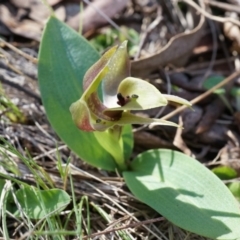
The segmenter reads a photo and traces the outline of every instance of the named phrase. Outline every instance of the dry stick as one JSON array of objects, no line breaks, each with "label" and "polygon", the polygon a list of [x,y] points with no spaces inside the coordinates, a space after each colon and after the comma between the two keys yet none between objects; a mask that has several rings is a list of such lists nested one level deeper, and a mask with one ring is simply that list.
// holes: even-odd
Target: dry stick
[{"label": "dry stick", "polygon": [[24,74],[21,70],[17,69],[14,65],[10,64],[9,61],[6,61],[6,64],[8,68],[9,68],[14,72],[22,76],[31,81],[36,81],[34,79]]},{"label": "dry stick", "polygon": [[9,48],[17,53],[30,61],[35,64],[39,63],[38,62],[38,59],[31,56],[27,54],[15,47],[11,44],[5,41],[1,38],[0,37],[0,42],[1,42]]},{"label": "dry stick", "polygon": [[[124,208],[113,199],[109,197],[109,196],[99,189],[97,188],[93,185],[85,181],[85,184],[89,186],[95,190],[104,197],[104,198],[109,200],[122,211],[128,215],[129,216],[136,221],[138,221],[136,217],[132,216],[132,214],[131,214]],[[158,239],[156,234],[150,229],[146,226],[144,225],[142,226],[156,237],[156,239]]]},{"label": "dry stick", "polygon": [[[211,61],[204,61],[206,62],[196,63],[192,64],[185,68],[174,69],[169,71],[169,73],[173,73],[174,71],[181,72],[187,72],[196,70],[200,69],[204,69],[210,65]],[[215,60],[214,65],[216,66],[227,62],[228,60],[226,59],[227,57],[226,55],[226,58],[220,59]],[[230,58],[229,56],[229,61],[230,63],[234,61],[235,61],[236,57],[237,56],[231,56]],[[233,67],[231,70],[232,71],[234,71]]]},{"label": "dry stick", "polygon": [[134,58],[135,60],[139,58],[141,51],[145,43],[148,36],[159,24],[163,19],[164,18],[160,15],[151,23],[150,23],[145,32],[144,32],[140,42],[138,51],[135,55]]},{"label": "dry stick", "polygon": [[112,229],[104,231],[103,231],[93,234],[87,236],[83,236],[82,240],[83,239],[92,238],[97,236],[110,233],[114,231],[114,232],[117,231],[126,229],[131,227],[135,227],[144,226],[144,225],[156,222],[163,221],[164,219],[163,217],[159,217],[159,218],[152,219],[143,221],[138,223],[133,223],[125,226],[119,227]]},{"label": "dry stick", "polygon": [[206,19],[209,25],[211,31],[212,39],[213,48],[212,52],[211,59],[210,63],[205,73],[202,78],[204,79],[208,77],[210,75],[214,65],[215,59],[216,61],[217,51],[218,47],[217,34],[214,22],[210,21],[212,20]]},{"label": "dry stick", "polygon": [[209,13],[202,8],[194,2],[191,0],[180,0],[188,4],[194,8],[198,11],[203,15],[206,17],[215,21],[224,23],[225,22],[230,22],[240,27],[240,22],[235,19],[227,17],[223,18],[225,17],[214,16]]},{"label": "dry stick", "polygon": [[226,3],[218,2],[220,1],[208,0],[204,0],[205,3],[215,7],[217,7],[221,9],[228,10],[226,11],[231,11],[235,12],[240,13],[240,6]]},{"label": "dry stick", "polygon": [[[41,103],[41,99],[39,95],[37,93],[27,89],[24,87],[23,87],[17,83],[15,83],[6,79],[0,79],[4,82],[9,85],[14,87],[19,90],[25,93],[31,97],[32,97],[36,100]],[[15,67],[15,66],[10,63],[9,62],[7,57],[6,57],[3,52],[3,56],[5,60],[6,59],[5,63],[7,67],[11,69],[14,72],[22,76],[28,80],[33,81],[34,81],[34,79],[26,75],[20,70]],[[16,48],[12,45],[8,43],[7,43],[9,48],[10,48],[18,54],[28,59],[29,61],[29,58],[34,59],[37,61],[38,60],[34,58],[27,54]],[[0,38],[0,43],[1,41],[5,42],[5,41]],[[34,64],[37,62],[33,62]]]},{"label": "dry stick", "polygon": [[24,93],[33,98],[38,102],[41,103],[41,99],[40,96],[39,96],[31,91],[22,86],[17,83],[13,82],[10,81],[5,79],[1,79],[2,82],[19,90],[20,91],[24,92]]},{"label": "dry stick", "polygon": [[[221,87],[222,87],[232,80],[240,75],[240,71],[238,71],[232,74],[228,77],[218,84],[214,86],[214,87],[202,94],[190,101],[191,104],[195,104],[197,103],[211,94],[216,90]],[[166,120],[170,118],[187,108],[187,106],[181,106],[174,111],[164,116],[161,120]]]}]

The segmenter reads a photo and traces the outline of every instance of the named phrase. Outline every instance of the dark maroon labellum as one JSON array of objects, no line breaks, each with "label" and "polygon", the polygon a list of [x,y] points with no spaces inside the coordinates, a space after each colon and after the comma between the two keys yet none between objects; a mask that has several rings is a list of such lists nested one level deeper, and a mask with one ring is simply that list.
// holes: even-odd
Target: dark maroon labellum
[{"label": "dark maroon labellum", "polygon": [[126,100],[125,99],[120,92],[119,94],[118,92],[117,97],[118,99],[117,104],[121,106],[124,106],[126,104]]}]

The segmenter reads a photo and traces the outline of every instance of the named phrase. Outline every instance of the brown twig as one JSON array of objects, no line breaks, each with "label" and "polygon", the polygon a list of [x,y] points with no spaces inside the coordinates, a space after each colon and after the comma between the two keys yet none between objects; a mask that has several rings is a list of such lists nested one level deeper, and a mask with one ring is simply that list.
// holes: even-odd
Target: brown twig
[{"label": "brown twig", "polygon": [[[235,72],[218,84],[214,86],[214,87],[202,94],[190,101],[192,103],[190,104],[195,104],[199,102],[211,94],[216,90],[221,87],[222,87],[240,75],[240,71],[236,71],[238,72]],[[166,115],[162,118],[160,119],[165,120],[166,120],[174,116],[182,111],[188,107],[186,106],[181,106],[174,111]]]},{"label": "brown twig", "polygon": [[0,42],[1,42],[6,46],[18,54],[22,56],[30,61],[35,64],[39,63],[38,62],[38,59],[35,58],[27,54],[15,47],[11,44],[5,41],[1,38],[0,37]]},{"label": "brown twig", "polygon": [[240,13],[240,6],[235,5],[221,2],[212,0],[204,0],[205,3],[215,7],[229,11],[234,12]]},{"label": "brown twig", "polygon": [[19,90],[20,91],[24,92],[24,93],[33,98],[38,102],[41,103],[41,99],[40,96],[28,89],[27,89],[24,87],[14,82],[12,82],[6,79],[2,78],[1,81],[6,84]]},{"label": "brown twig", "polygon": [[207,18],[211,19],[215,21],[223,23],[226,22],[231,22],[236,25],[240,27],[240,22],[237,20],[232,18],[226,17],[224,17],[214,16],[209,13],[202,8],[194,2],[191,0],[181,0],[184,2],[188,4],[194,8]]}]

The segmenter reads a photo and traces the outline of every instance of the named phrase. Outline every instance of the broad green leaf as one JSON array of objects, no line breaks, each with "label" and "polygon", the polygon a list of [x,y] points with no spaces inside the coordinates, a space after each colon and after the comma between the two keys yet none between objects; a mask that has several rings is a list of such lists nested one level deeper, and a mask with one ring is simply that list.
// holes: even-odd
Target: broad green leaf
[{"label": "broad green leaf", "polygon": [[216,175],[206,168],[196,160],[179,152],[165,149],[151,150],[137,156],[131,165],[132,171],[122,172],[127,185],[135,196],[140,200],[150,206],[169,220],[176,225],[191,232],[211,238],[216,239],[240,239],[240,211],[236,200],[227,188]]},{"label": "broad green leaf", "polygon": [[[64,191],[60,189],[42,190],[32,187],[28,187],[24,186],[19,190],[17,191],[16,196],[21,207],[25,213],[30,218],[35,219],[39,219],[43,218],[52,213],[55,215],[55,214],[59,214],[70,202],[70,196]],[[20,214],[18,211],[14,213],[18,215]]]},{"label": "broad green leaf", "polygon": [[237,177],[237,171],[232,168],[228,166],[219,166],[212,169],[213,174],[214,173],[221,179],[223,180],[227,180],[232,179]]},{"label": "broad green leaf", "polygon": [[[113,170],[116,168],[116,164],[113,158],[98,142],[92,133],[80,131],[75,125],[72,119],[69,109],[70,105],[79,99],[83,93],[83,78],[85,73],[99,58],[99,54],[90,46],[88,42],[77,33],[62,22],[53,17],[51,17],[48,21],[45,28],[41,43],[39,57],[39,82],[42,100],[49,120],[53,128],[60,137],[68,146],[73,151],[84,160],[94,166],[109,170]],[[130,130],[128,136],[132,136]]]}]

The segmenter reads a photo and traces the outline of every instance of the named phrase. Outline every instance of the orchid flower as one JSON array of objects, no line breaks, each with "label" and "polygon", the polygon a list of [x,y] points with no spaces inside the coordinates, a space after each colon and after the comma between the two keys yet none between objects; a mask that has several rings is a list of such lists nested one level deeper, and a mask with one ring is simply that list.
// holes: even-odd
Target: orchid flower
[{"label": "orchid flower", "polygon": [[[161,94],[160,91],[151,84],[144,80],[132,77],[130,77],[130,63],[127,51],[127,42],[125,41],[119,46],[114,46],[103,55],[86,73],[83,80],[83,88],[84,92],[80,99],[72,104],[70,108],[73,120],[79,129],[86,131],[104,131],[115,126],[122,126],[126,124],[148,124],[153,123],[161,125],[179,126],[172,122],[159,119],[146,118],[134,115],[129,111],[134,110],[144,110],[164,106],[168,104],[168,100],[189,106],[192,106],[188,101],[176,96]],[[103,102],[98,95],[99,90],[102,91]]]}]

